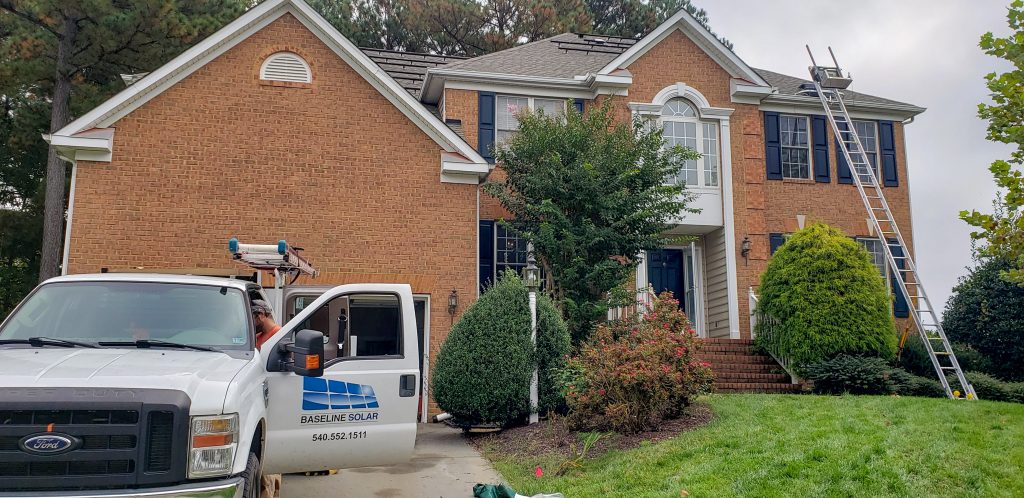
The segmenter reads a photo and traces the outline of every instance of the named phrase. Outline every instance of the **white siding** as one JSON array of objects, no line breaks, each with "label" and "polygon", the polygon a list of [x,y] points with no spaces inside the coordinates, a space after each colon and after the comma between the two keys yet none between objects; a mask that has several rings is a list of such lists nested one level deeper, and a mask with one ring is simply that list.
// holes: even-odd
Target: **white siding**
[{"label": "white siding", "polygon": [[704,237],[704,259],[705,263],[704,274],[706,281],[706,305],[707,337],[730,337],[727,276],[725,233],[725,229],[718,229],[711,232]]}]

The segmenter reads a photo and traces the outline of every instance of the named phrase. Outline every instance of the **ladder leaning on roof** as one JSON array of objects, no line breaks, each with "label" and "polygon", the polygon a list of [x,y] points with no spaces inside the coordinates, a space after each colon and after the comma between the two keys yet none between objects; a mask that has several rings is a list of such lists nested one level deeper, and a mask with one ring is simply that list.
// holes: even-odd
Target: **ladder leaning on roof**
[{"label": "ladder leaning on roof", "polygon": [[[849,76],[844,76],[830,47],[829,51],[835,66],[818,66],[808,45],[807,49],[812,64],[809,68],[816,91],[837,139],[841,154],[852,170],[852,176],[876,233],[879,237],[888,266],[899,278],[894,278],[907,300],[912,320],[920,335],[941,383],[950,398],[965,399],[978,399],[973,386],[968,382],[947,338],[936,311],[926,293],[915,263],[884,196],[875,173],[875,169],[870,163],[843,100],[842,90],[846,89],[853,81]],[[953,372],[960,389],[950,385],[950,379],[946,375]]]}]

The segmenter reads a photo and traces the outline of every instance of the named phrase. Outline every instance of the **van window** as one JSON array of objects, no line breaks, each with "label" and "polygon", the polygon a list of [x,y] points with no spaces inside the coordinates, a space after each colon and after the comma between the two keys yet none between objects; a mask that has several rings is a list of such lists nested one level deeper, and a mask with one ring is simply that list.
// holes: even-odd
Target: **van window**
[{"label": "van window", "polygon": [[[316,310],[301,324],[295,330],[310,329],[322,332],[329,338],[325,346],[325,360],[329,361],[336,358],[385,358],[403,355],[402,332],[402,312],[399,299],[396,295],[382,294],[347,294],[333,299]],[[289,314],[299,314],[315,300],[317,296],[311,295],[300,295],[292,298],[288,304]]]}]

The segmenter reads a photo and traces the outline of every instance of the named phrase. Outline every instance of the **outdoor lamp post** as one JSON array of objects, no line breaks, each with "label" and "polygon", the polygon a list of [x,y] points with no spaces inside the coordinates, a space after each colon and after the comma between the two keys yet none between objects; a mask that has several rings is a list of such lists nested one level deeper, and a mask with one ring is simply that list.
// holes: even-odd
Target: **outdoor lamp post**
[{"label": "outdoor lamp post", "polygon": [[[527,265],[524,270],[524,278],[525,284],[529,292],[529,305],[531,317],[531,339],[536,349],[537,339],[537,295],[540,285],[540,271],[536,264],[532,244],[528,245],[528,252]],[[530,407],[529,424],[536,424],[539,420],[539,402],[538,371],[535,363],[532,375],[530,390]]]}]

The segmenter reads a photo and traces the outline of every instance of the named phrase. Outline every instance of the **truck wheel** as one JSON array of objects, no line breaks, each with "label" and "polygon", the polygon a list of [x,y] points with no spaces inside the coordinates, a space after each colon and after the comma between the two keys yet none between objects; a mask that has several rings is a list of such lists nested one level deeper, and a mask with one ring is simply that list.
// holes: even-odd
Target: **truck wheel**
[{"label": "truck wheel", "polygon": [[255,453],[249,452],[245,470],[239,475],[244,479],[243,498],[259,498],[261,491],[261,474],[260,461]]}]

